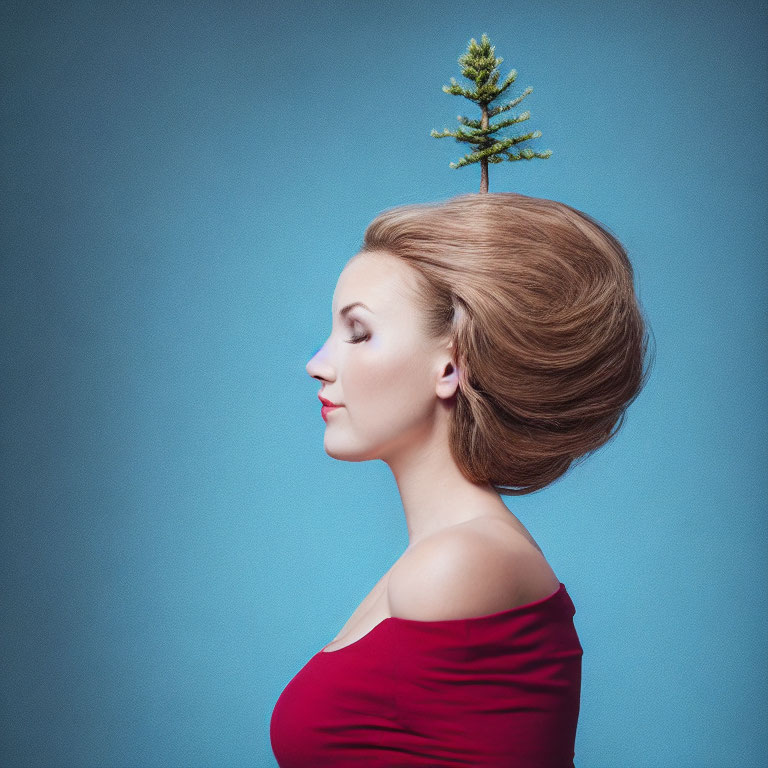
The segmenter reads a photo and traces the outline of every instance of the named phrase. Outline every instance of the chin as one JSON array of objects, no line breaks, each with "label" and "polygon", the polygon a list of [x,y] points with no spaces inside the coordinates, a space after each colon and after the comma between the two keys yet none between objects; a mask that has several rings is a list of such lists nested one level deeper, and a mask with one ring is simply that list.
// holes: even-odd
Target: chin
[{"label": "chin", "polygon": [[365,456],[351,452],[326,450],[326,454],[330,457],[337,460],[353,462],[358,462],[370,460],[375,457],[369,456]]},{"label": "chin", "polygon": [[333,440],[324,440],[324,450],[329,457],[342,461],[357,462],[372,460],[378,457],[370,450],[366,451],[362,449],[351,446],[346,446],[335,444]]}]

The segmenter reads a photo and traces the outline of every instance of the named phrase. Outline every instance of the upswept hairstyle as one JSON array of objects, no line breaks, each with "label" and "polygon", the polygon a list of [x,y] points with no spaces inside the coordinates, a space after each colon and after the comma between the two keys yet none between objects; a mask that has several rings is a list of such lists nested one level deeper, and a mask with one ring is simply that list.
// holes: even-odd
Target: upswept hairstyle
[{"label": "upswept hairstyle", "polygon": [[523,495],[542,489],[610,440],[623,424],[625,412],[647,382],[653,358],[643,370],[650,336],[633,285],[633,268],[620,241],[595,219],[563,203],[512,193],[465,194],[437,203],[408,204],[383,211],[367,227],[360,253],[386,252],[404,260],[414,269],[419,291],[415,297],[424,319],[424,331],[430,339],[451,340],[459,373],[459,386],[451,416],[449,439],[451,452],[463,474],[474,484],[490,483],[501,495]]}]

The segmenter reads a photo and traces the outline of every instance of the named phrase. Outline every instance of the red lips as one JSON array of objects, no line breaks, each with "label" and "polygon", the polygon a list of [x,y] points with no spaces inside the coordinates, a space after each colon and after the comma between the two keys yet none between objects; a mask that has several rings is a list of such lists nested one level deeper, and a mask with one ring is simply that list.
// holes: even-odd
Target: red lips
[{"label": "red lips", "polygon": [[323,405],[331,407],[338,407],[338,404],[334,403],[319,395],[318,396],[319,400],[323,403]]}]

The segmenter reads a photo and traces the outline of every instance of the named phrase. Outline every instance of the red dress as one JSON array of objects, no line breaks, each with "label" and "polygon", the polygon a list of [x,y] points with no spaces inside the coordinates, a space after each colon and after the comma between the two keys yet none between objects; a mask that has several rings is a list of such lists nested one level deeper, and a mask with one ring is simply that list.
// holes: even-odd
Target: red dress
[{"label": "red dress", "polygon": [[277,700],[270,722],[271,746],[280,768],[395,768],[401,766],[496,768],[573,768],[574,746],[580,702],[582,648],[572,620],[576,610],[562,582],[556,592],[540,600],[497,613],[465,619],[421,621],[392,617],[383,620],[359,640],[333,651],[316,653],[286,686]]}]

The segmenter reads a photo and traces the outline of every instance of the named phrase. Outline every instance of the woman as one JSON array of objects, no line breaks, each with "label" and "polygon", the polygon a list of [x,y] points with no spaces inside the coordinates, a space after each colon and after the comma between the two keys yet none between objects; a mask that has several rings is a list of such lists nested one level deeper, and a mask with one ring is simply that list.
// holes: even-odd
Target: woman
[{"label": "woman", "polygon": [[540,768],[572,766],[579,705],[582,649],[573,623],[574,605],[533,538],[500,497],[541,490],[611,438],[646,380],[647,329],[633,288],[633,269],[621,244],[594,219],[562,203],[510,193],[464,195],[439,203],[402,206],[383,212],[367,227],[362,248],[346,265],[335,288],[331,336],[306,367],[321,383],[326,453],[346,461],[383,460],[392,470],[401,496],[409,537],[408,547],[360,604],[333,641],[318,652],[284,689],[272,713],[271,745],[281,768],[335,766],[521,766]]}]

